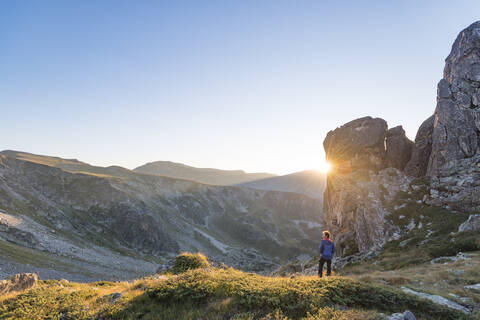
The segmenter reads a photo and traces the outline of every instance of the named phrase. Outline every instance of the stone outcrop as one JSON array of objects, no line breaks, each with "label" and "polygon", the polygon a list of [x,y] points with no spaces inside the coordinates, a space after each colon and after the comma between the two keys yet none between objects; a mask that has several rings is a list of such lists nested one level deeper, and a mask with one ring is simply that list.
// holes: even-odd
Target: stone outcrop
[{"label": "stone outcrop", "polygon": [[406,287],[401,287],[402,291],[406,293],[414,295],[433,302],[437,304],[445,306],[452,309],[461,311],[466,314],[470,314],[471,312],[469,309],[455,302],[438,295],[433,295],[421,292],[418,292]]},{"label": "stone outcrop", "polygon": [[[336,236],[335,241],[339,242],[340,253],[344,255],[354,254],[358,249],[362,254],[382,245],[395,226],[389,226],[384,218],[388,213],[385,209],[385,201],[392,197],[400,190],[406,190],[410,181],[415,177],[421,177],[428,185],[428,194],[424,195],[422,202],[428,205],[443,207],[455,211],[478,213],[480,209],[480,21],[474,23],[459,34],[446,61],[443,78],[439,82],[437,88],[437,104],[434,114],[423,122],[418,131],[414,143],[408,140],[401,125],[388,130],[386,122],[382,119],[366,117],[352,121],[328,133],[324,143],[326,158],[335,168],[327,177],[327,186],[324,196],[325,223]],[[477,228],[477,220],[472,217],[462,225],[461,229]],[[395,177],[389,180],[389,174]]]},{"label": "stone outcrop", "polygon": [[23,274],[17,274],[13,276],[9,279],[0,281],[0,295],[2,295],[13,292],[18,292],[23,291],[29,289],[35,285],[38,280],[38,276],[33,273],[25,273]]},{"label": "stone outcrop", "polygon": [[429,161],[432,149],[432,136],[434,121],[435,117],[433,115],[423,122],[418,131],[415,138],[415,144],[412,151],[411,157],[404,170],[406,174],[411,176],[418,177],[424,176],[426,174]]},{"label": "stone outcrop", "polygon": [[337,170],[352,171],[360,169],[371,169],[377,171],[383,167],[386,152],[385,147],[385,141],[387,134],[387,124],[385,120],[379,118],[366,117],[354,120],[328,133],[323,143],[327,161],[335,165]]},{"label": "stone outcrop", "polygon": [[474,215],[470,215],[467,221],[466,221],[459,226],[458,232],[471,231],[476,231],[480,230],[480,214],[476,214]]},{"label": "stone outcrop", "polygon": [[391,167],[403,170],[409,161],[411,157],[414,143],[406,137],[405,132],[402,126],[398,126],[388,130],[386,140],[386,150],[385,167]]},{"label": "stone outcrop", "polygon": [[399,127],[388,130],[386,121],[378,118],[365,117],[350,122],[328,133],[324,143],[327,161],[332,164],[333,169],[327,178],[327,186],[324,196],[324,206],[325,222],[327,226],[334,235],[338,250],[341,255],[350,255],[360,252],[364,252],[380,246],[396,231],[395,227],[387,223],[385,217],[388,213],[382,205],[382,201],[392,199],[399,190],[406,190],[410,180],[398,168],[403,168],[409,159],[399,154],[412,151],[413,143],[406,138],[403,129]]},{"label": "stone outcrop", "polygon": [[[437,105],[435,110],[431,138],[431,150],[425,175],[431,179],[432,194],[427,203],[432,205],[449,207],[458,211],[473,212],[480,210],[480,72],[480,21],[472,24],[461,32],[453,44],[451,52],[447,58],[444,71],[444,77],[440,81],[437,88]],[[421,167],[425,167],[425,158],[421,158]],[[414,153],[419,151],[419,145]],[[415,172],[407,170],[409,174]],[[424,174],[421,170],[419,175]]]}]

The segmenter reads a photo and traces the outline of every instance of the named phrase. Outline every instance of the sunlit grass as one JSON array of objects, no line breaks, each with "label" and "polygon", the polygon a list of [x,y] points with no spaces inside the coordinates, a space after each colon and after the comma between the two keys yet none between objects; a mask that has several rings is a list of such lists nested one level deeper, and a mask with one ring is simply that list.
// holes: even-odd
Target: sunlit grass
[{"label": "sunlit grass", "polygon": [[[402,312],[407,309],[412,310],[418,319],[468,319],[459,313],[403,293],[387,286],[377,285],[341,277],[332,277],[325,279],[311,276],[287,277],[267,277],[232,269],[218,269],[209,267],[192,270],[177,275],[167,274],[154,276],[129,282],[96,282],[87,284],[71,283],[59,281],[41,281],[29,291],[0,300],[0,319],[161,319],[245,319],[374,319],[378,317],[378,312]],[[111,300],[114,293],[120,293],[118,299]]]}]

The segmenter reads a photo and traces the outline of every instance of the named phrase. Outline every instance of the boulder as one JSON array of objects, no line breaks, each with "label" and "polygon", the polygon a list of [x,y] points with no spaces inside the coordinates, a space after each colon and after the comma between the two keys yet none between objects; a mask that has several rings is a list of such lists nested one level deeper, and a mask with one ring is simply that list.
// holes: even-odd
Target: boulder
[{"label": "boulder", "polygon": [[402,126],[398,126],[388,130],[386,138],[386,150],[385,167],[391,167],[403,170],[410,159],[412,154],[414,143],[406,137],[405,132]]},{"label": "boulder", "polygon": [[471,312],[469,309],[455,302],[445,298],[441,296],[428,294],[422,292],[418,292],[408,288],[402,286],[402,290],[406,293],[414,295],[431,301],[437,304],[445,306],[449,308],[461,311],[466,314],[470,314]]},{"label": "boulder", "polygon": [[2,295],[13,292],[18,292],[23,291],[29,289],[35,285],[38,280],[38,276],[33,273],[25,273],[21,274],[17,274],[13,276],[9,279],[3,280],[0,281],[0,295]]},{"label": "boulder", "polygon": [[458,232],[471,231],[475,231],[480,230],[480,214],[473,214],[475,215],[470,215],[468,219],[458,227]]},{"label": "boulder", "polygon": [[472,285],[468,285],[463,288],[467,289],[480,293],[480,283],[477,284]]},{"label": "boulder", "polygon": [[404,320],[404,317],[402,313],[396,313],[392,314],[389,318],[388,316],[388,320]]},{"label": "boulder", "polygon": [[403,313],[404,320],[416,320],[416,318],[413,313],[408,310]]},{"label": "boulder", "polygon": [[328,133],[323,143],[326,155],[326,160],[333,165],[335,169],[345,171],[361,169],[369,169],[377,171],[382,168],[386,152],[385,147],[385,141],[387,134],[387,124],[385,120],[378,118],[365,117],[349,122],[338,128]]},{"label": "boulder", "polygon": [[400,313],[395,313],[391,315],[391,316],[386,319],[391,320],[416,320],[415,316],[408,310],[403,313],[404,314]]},{"label": "boulder", "polygon": [[419,177],[424,176],[426,173],[432,149],[432,136],[434,121],[435,117],[433,115],[423,122],[418,131],[415,138],[415,142],[411,156],[411,157],[404,169],[405,173],[410,176]]}]

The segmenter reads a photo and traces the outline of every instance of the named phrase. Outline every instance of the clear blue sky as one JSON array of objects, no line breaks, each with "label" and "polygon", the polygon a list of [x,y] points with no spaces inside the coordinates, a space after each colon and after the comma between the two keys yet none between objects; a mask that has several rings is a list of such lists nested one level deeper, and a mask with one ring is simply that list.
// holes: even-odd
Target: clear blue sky
[{"label": "clear blue sky", "polygon": [[2,0],[0,4],[0,103],[1,125],[0,148],[79,159],[97,165],[121,165],[129,169],[154,160],[171,160],[195,166],[286,173],[317,167],[323,157],[323,140],[327,132],[348,121],[366,115],[385,118],[391,127],[402,124],[412,140],[422,121],[434,112],[437,81],[442,77],[444,61],[459,30],[479,19],[480,1],[258,1],[33,1]]}]

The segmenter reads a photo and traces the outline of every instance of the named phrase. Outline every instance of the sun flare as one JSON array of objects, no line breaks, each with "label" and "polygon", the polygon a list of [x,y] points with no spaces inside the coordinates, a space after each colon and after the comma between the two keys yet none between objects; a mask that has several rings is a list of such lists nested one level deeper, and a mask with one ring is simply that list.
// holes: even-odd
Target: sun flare
[{"label": "sun flare", "polygon": [[331,164],[325,161],[321,163],[318,169],[321,173],[327,173],[329,172],[331,168]]}]

